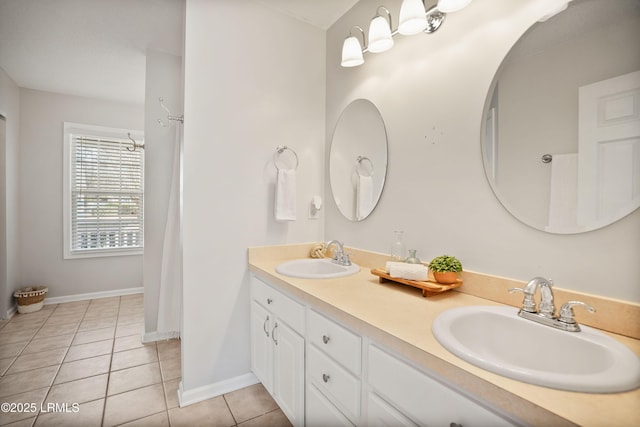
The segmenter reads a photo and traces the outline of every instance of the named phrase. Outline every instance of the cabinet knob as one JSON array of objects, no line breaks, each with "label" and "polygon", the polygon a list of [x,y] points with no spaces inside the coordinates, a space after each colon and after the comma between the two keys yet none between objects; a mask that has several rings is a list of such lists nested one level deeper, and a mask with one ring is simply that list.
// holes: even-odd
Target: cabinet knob
[{"label": "cabinet knob", "polygon": [[328,344],[329,340],[330,342],[330,337],[326,335],[323,335],[322,339],[324,343],[324,344]]},{"label": "cabinet knob", "polygon": [[323,373],[322,378],[325,383],[328,383],[329,379],[330,379],[330,375],[326,374],[324,374]]},{"label": "cabinet knob", "polygon": [[271,304],[273,301],[271,298],[267,298],[267,304]]}]

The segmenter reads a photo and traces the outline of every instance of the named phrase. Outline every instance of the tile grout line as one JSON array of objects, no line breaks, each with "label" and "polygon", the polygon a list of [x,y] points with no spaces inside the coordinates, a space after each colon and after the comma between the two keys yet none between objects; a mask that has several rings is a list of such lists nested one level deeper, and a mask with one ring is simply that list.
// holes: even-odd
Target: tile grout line
[{"label": "tile grout line", "polygon": [[169,410],[167,395],[167,388],[166,390],[164,375],[160,361],[160,352],[158,347],[158,343],[156,340],[155,344],[156,350],[156,354],[158,361],[158,365],[160,372],[160,378],[162,386],[164,400],[165,402],[165,411],[169,427],[171,427],[171,421],[170,417]]},{"label": "tile grout line", "polygon": [[225,395],[226,394],[223,394],[221,395],[224,401],[226,406],[234,421],[234,426],[237,426],[238,424],[237,420],[234,414],[233,413]]},{"label": "tile grout line", "polygon": [[[42,405],[46,401],[54,385],[56,379],[59,374],[61,368],[72,344],[78,332],[78,330],[82,321],[86,315],[86,313],[90,304],[88,304],[84,311],[81,318],[78,323],[70,343],[65,352],[64,356],[59,364],[55,374],[41,403]],[[42,414],[41,409],[36,415],[33,420],[33,424],[34,426],[38,419]],[[53,314],[60,307],[59,303],[53,311],[47,318],[48,321]],[[45,321],[42,327],[44,327]]]},{"label": "tile grout line", "polygon": [[[4,373],[0,378],[4,378],[8,375],[5,375],[18,359],[21,355],[22,356],[25,350],[33,340],[39,331],[43,328],[47,321],[52,315],[57,308],[57,304],[56,306],[49,314],[27,342],[27,344],[20,351],[15,357],[14,359],[6,369]],[[41,403],[42,405],[46,399],[57,374],[61,365],[58,365],[58,368],[49,386],[47,386],[47,392],[44,397]],[[33,420],[32,425],[34,425],[39,415],[39,411],[32,419]],[[12,317],[7,324],[8,325],[11,321],[14,318]],[[4,400],[12,395],[3,397]],[[23,391],[16,393],[16,394],[25,393]],[[28,416],[25,420],[30,418]]]},{"label": "tile grout line", "polygon": [[[20,356],[22,356],[25,350],[33,340],[38,333],[44,326],[53,313],[57,309],[57,305],[56,308],[52,309],[50,314],[46,317],[42,323],[27,342],[27,344],[20,351],[15,357],[15,358],[9,365],[6,369],[4,373],[1,377],[5,377],[10,369]],[[7,326],[12,321],[15,317],[13,317],[7,322]],[[21,342],[23,341],[18,341]]]},{"label": "tile grout line", "polygon": [[110,356],[109,361],[109,365],[107,375],[107,381],[104,396],[103,408],[102,409],[101,426],[105,426],[105,421],[107,405],[108,394],[111,377],[111,371],[113,360],[113,356],[115,348],[116,339],[115,335],[117,330],[118,320],[120,313],[121,306],[122,302],[122,298],[120,295],[118,298],[118,307],[116,317],[116,324],[114,328],[113,337]]}]

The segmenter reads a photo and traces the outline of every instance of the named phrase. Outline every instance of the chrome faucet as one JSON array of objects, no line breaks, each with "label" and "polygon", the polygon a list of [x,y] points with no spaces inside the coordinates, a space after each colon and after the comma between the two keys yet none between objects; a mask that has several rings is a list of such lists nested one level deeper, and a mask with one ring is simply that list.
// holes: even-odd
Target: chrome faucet
[{"label": "chrome faucet", "polygon": [[351,260],[350,262],[349,254],[345,253],[344,250],[343,243],[337,240],[332,240],[328,242],[323,244],[323,248],[326,250],[333,244],[335,244],[337,248],[334,252],[334,255],[332,259],[335,263],[342,265],[347,266],[351,265]]},{"label": "chrome faucet", "polygon": [[[522,306],[518,313],[520,317],[562,330],[574,332],[580,331],[580,327],[575,320],[572,307],[575,305],[582,305],[586,307],[590,313],[594,313],[595,309],[587,304],[579,301],[570,301],[562,305],[558,316],[555,315],[555,310],[553,290],[553,280],[541,277],[535,277],[529,281],[524,288],[513,288],[509,289],[510,293],[518,291],[524,294]],[[538,311],[534,298],[536,291],[540,287],[541,299]]]}]

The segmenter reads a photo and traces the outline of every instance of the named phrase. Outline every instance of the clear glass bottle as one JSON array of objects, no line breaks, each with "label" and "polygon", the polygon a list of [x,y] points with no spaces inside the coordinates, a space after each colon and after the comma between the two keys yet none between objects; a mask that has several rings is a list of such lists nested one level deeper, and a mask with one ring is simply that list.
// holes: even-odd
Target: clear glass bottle
[{"label": "clear glass bottle", "polygon": [[391,247],[391,256],[394,261],[405,261],[405,247],[403,235],[404,231],[394,231],[394,240]]},{"label": "clear glass bottle", "polygon": [[408,250],[409,254],[409,258],[408,256],[404,261],[405,263],[414,264],[421,264],[421,260],[416,256],[416,250],[414,249],[410,249]]}]

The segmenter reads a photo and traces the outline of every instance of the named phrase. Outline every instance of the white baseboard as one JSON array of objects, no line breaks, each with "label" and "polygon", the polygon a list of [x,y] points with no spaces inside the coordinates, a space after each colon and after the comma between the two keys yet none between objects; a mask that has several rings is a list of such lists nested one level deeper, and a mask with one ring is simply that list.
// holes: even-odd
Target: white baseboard
[{"label": "white baseboard", "polygon": [[72,295],[57,297],[46,297],[44,301],[44,305],[65,303],[84,300],[104,298],[128,295],[143,293],[144,287],[138,287],[136,288],[131,288],[109,291],[105,291]]},{"label": "white baseboard", "polygon": [[13,304],[7,311],[5,319],[11,319],[17,312],[17,305],[15,304]]},{"label": "white baseboard", "polygon": [[160,332],[157,331],[153,332],[146,332],[142,334],[142,343],[144,344],[159,341],[167,340],[181,337],[180,336],[180,332],[178,331]]},{"label": "white baseboard", "polygon": [[183,388],[183,382],[179,382],[178,394],[179,406],[182,407],[186,406],[227,393],[246,387],[259,383],[259,381],[255,375],[252,372],[219,382],[199,387],[195,389],[185,391]]}]

